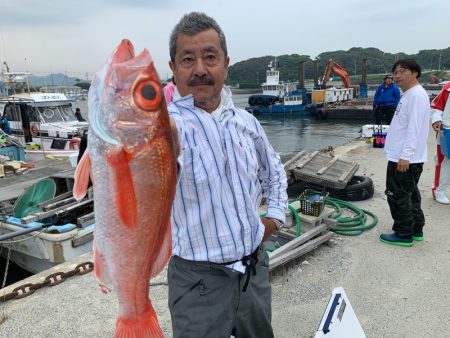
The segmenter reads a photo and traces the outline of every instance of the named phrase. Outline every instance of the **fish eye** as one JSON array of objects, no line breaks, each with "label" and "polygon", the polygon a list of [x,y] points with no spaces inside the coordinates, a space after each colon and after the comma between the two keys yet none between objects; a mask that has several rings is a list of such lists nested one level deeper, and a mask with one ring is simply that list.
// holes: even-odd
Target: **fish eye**
[{"label": "fish eye", "polygon": [[150,80],[145,80],[137,83],[134,89],[133,96],[135,102],[138,107],[146,111],[152,110],[157,108],[160,106],[162,98],[162,91],[160,85],[154,81]]}]

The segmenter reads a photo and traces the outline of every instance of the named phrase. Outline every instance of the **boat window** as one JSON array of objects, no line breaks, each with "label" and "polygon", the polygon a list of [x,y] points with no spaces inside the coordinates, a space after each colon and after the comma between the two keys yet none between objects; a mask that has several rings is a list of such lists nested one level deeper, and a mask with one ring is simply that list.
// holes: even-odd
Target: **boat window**
[{"label": "boat window", "polygon": [[38,107],[38,110],[42,117],[45,123],[65,122],[61,116],[58,111],[58,107]]},{"label": "boat window", "polygon": [[30,122],[40,122],[38,115],[36,111],[36,108],[34,107],[27,106],[27,112],[28,118]]},{"label": "boat window", "polygon": [[20,121],[20,115],[19,106],[11,105],[7,105],[5,108],[5,114],[6,118],[10,121]]},{"label": "boat window", "polygon": [[69,106],[60,106],[59,108],[62,115],[65,121],[69,122],[74,121],[72,122],[76,122],[78,121],[74,114],[74,113],[71,107]]}]

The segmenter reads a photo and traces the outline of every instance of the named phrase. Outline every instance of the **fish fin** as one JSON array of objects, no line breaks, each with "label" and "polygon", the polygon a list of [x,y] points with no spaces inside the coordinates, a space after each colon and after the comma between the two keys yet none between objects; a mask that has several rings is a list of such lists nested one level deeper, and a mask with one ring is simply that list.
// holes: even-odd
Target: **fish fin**
[{"label": "fish fin", "polygon": [[89,182],[90,170],[90,158],[86,150],[77,166],[75,171],[73,191],[73,195],[76,200],[80,200],[86,196],[87,190]]},{"label": "fish fin", "polygon": [[115,338],[122,338],[135,337],[148,338],[159,337],[163,338],[164,336],[159,325],[157,315],[150,302],[149,302],[148,306],[143,313],[137,316],[133,317],[129,317],[119,316],[116,322],[116,327]]},{"label": "fish fin", "polygon": [[167,227],[166,225],[166,229],[163,241],[157,258],[152,266],[151,275],[151,277],[154,277],[160,273],[164,267],[172,252],[172,245],[171,228],[171,224],[169,220]]},{"label": "fish fin", "polygon": [[111,291],[106,285],[111,285],[111,279],[105,262],[102,256],[94,238],[93,243],[93,253],[94,269],[94,273],[96,278],[103,293],[107,293]]},{"label": "fish fin", "polygon": [[123,148],[118,151],[108,153],[107,158],[108,162],[113,169],[114,176],[113,178],[117,193],[116,206],[120,220],[126,227],[131,228],[137,226],[137,202],[132,174],[129,166],[132,155],[126,153],[126,152]]}]

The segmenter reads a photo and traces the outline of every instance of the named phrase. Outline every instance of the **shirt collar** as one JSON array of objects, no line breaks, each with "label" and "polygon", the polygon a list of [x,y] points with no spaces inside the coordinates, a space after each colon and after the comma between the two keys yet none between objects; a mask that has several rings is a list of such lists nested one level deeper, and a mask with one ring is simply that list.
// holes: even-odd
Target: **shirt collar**
[{"label": "shirt collar", "polygon": [[[232,99],[232,95],[231,91],[228,86],[223,86],[221,93],[221,100],[217,109],[210,113],[211,116],[220,120],[221,121],[227,116],[230,111],[233,116],[234,114],[233,110],[235,109]],[[209,115],[209,113],[200,108],[194,106],[194,99],[192,94],[189,94],[183,97],[180,94],[176,86],[175,87],[173,99],[173,103],[180,106],[184,108],[194,109],[197,111],[203,112]]]}]

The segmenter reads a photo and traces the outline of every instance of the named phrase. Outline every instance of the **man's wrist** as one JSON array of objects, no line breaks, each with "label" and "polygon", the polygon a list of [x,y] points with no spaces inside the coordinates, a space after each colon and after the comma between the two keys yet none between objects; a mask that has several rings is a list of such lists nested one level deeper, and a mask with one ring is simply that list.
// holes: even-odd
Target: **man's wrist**
[{"label": "man's wrist", "polygon": [[278,232],[284,225],[285,224],[281,221],[275,218],[270,218],[274,223],[277,229]]}]

